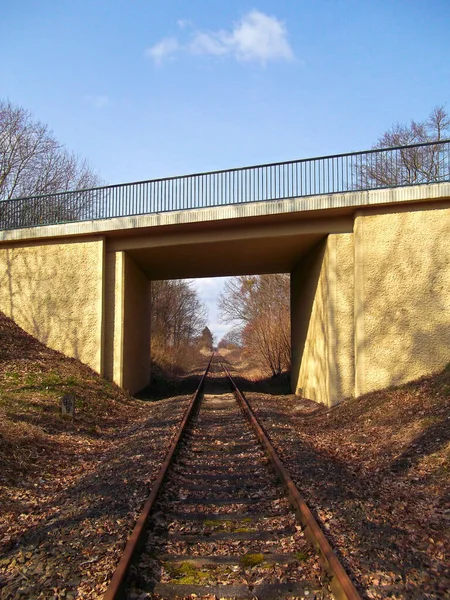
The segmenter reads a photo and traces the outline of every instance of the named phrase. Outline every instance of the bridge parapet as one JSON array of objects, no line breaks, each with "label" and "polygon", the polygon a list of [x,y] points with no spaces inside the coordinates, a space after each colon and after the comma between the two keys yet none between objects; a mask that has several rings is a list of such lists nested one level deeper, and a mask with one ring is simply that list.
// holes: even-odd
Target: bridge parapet
[{"label": "bridge parapet", "polygon": [[387,148],[231,169],[57,193],[31,197],[0,201],[0,230],[7,230],[77,222],[126,217],[267,201],[364,191],[435,183],[450,182],[450,140]]}]

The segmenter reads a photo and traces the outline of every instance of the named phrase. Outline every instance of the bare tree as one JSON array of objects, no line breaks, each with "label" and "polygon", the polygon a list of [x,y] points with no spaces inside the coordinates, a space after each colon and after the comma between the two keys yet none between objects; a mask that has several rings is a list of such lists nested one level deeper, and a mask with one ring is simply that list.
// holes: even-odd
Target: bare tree
[{"label": "bare tree", "polygon": [[[94,202],[94,196],[83,194],[70,198],[70,203],[65,195],[58,193],[69,190],[80,190],[100,185],[101,181],[85,160],[80,160],[73,154],[68,152],[54,137],[48,126],[34,119],[28,111],[9,102],[0,100],[0,226],[25,226],[60,220],[75,220],[81,216],[86,208],[86,203]],[[40,195],[52,195],[44,199],[17,200],[9,202],[13,199],[26,198]]]},{"label": "bare tree", "polygon": [[242,347],[242,327],[234,327],[226,333],[224,337],[219,341],[218,346],[220,348],[224,348],[233,349]]},{"label": "bare tree", "polygon": [[[440,145],[432,145],[399,149],[394,151],[371,153],[362,156],[355,169],[355,187],[366,189],[378,187],[408,185],[420,183],[438,182],[443,179],[445,173],[448,178],[448,152]],[[450,136],[450,116],[443,106],[437,106],[431,112],[427,120],[420,122],[412,121],[408,124],[397,124],[382,135],[372,148],[391,148],[401,146],[436,142],[446,139]]]},{"label": "bare tree", "polygon": [[153,281],[151,285],[151,318],[152,354],[154,359],[167,365],[173,365],[176,361],[180,361],[186,353],[191,351],[206,327],[207,312],[191,282],[184,280],[170,280],[166,281]]},{"label": "bare tree", "polygon": [[262,365],[266,369],[273,375],[279,374],[290,367],[290,307],[289,274],[277,274],[273,275],[249,276],[234,277],[227,281],[219,300],[219,305],[224,322],[240,322],[242,327],[241,334],[242,343]]}]

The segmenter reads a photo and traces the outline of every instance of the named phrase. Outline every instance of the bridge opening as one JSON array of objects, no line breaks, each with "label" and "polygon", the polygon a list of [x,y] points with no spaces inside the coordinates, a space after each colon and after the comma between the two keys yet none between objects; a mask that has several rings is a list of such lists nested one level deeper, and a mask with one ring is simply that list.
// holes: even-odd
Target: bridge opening
[{"label": "bridge opening", "polygon": [[266,378],[289,372],[291,348],[290,331],[290,273],[283,273],[186,280],[151,281],[151,349],[152,371],[177,376],[182,372],[189,371],[210,356],[213,349],[224,358],[235,361],[233,366],[252,370],[253,377]]},{"label": "bridge opening", "polygon": [[[150,359],[144,359],[149,353],[150,337],[146,333],[151,326],[148,306],[151,304],[150,281],[187,280],[199,279],[204,281],[216,277],[240,277],[253,274],[293,273],[300,261],[317,246],[325,243],[330,227],[330,220],[319,219],[312,224],[289,214],[268,218],[232,219],[166,227],[158,231],[133,231],[111,236],[106,245],[106,261],[107,269],[106,292],[107,312],[104,369],[105,375],[117,381],[133,393],[147,385]],[[331,227],[351,231],[351,223],[345,218],[334,222]],[[117,346],[122,347],[122,353],[118,352]],[[291,335],[290,329],[287,334],[290,341]]]}]

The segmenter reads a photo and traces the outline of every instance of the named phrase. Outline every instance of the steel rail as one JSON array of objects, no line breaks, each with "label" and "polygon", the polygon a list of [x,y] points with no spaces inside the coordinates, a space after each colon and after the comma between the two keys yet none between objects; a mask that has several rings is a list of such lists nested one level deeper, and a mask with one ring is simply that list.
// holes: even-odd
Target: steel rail
[{"label": "steel rail", "polygon": [[243,411],[264,448],[277,475],[286,488],[291,503],[299,520],[304,527],[304,533],[318,552],[324,568],[331,578],[330,585],[337,600],[362,600],[359,594],[322,531],[306,503],[303,499],[285,467],[282,463],[248,402],[237,386],[225,365],[221,364],[234,389],[235,395]]},{"label": "steel rail", "polygon": [[199,401],[203,387],[205,379],[210,368],[214,354],[212,354],[208,364],[199,384],[186,410],[178,430],[173,438],[168,451],[149,495],[137,520],[133,530],[128,540],[123,553],[107,589],[102,600],[118,600],[123,597],[125,580],[133,558],[140,547],[142,543],[147,521],[150,513],[156,501],[166,476],[168,470],[175,456],[184,432],[193,412]]}]

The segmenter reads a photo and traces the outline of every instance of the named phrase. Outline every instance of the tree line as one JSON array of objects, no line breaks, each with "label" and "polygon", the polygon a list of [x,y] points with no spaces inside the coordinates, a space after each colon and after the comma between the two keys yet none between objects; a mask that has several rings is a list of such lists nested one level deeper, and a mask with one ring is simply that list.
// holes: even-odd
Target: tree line
[{"label": "tree line", "polygon": [[221,346],[234,346],[243,347],[260,365],[263,369],[273,376],[278,375],[290,368],[290,274],[273,274],[269,275],[242,276],[234,277],[227,280],[219,300],[219,306],[223,321],[237,325],[222,342]]},{"label": "tree line", "polygon": [[173,370],[177,367],[190,367],[190,357],[195,354],[196,349],[203,347],[211,352],[213,343],[211,332],[207,327],[207,311],[192,283],[186,280],[169,280],[165,281],[151,281],[151,349],[153,362],[169,370]]}]

